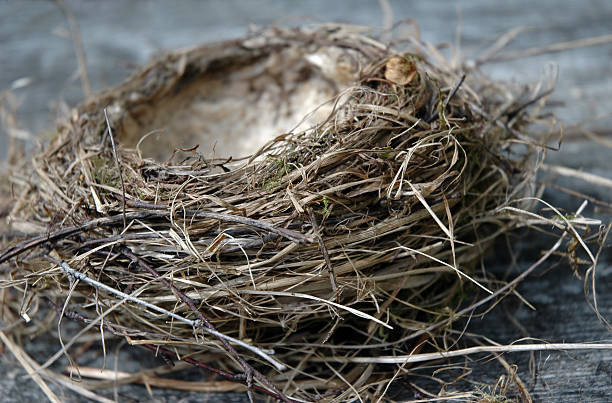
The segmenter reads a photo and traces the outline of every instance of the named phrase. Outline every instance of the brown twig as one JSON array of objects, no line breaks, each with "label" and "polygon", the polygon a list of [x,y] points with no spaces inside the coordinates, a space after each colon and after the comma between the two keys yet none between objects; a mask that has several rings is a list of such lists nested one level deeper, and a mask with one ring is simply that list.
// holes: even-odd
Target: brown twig
[{"label": "brown twig", "polygon": [[[5,251],[0,256],[0,264],[28,250],[46,243],[73,236],[78,234],[98,227],[111,226],[120,223],[124,218],[123,214],[105,217],[92,220],[80,226],[73,226],[58,230],[45,235],[40,235],[19,243]],[[289,229],[280,228],[264,222],[244,217],[226,214],[193,210],[187,210],[183,213],[187,216],[198,218],[208,218],[225,222],[241,224],[264,230],[281,236],[295,242],[312,242],[310,237]],[[170,217],[170,211],[148,211],[144,212],[131,212],[125,213],[125,219],[130,220],[137,220]]]},{"label": "brown twig", "polygon": [[[186,362],[237,383],[247,385],[244,375],[238,375],[215,367],[190,357],[180,355],[163,347],[146,343],[137,345],[155,352],[156,354],[161,353],[165,357]],[[91,319],[75,311],[67,309],[63,311],[64,316],[74,321],[85,324],[91,323]],[[112,324],[109,320],[105,320],[102,325],[104,329],[118,336],[126,337],[126,334],[118,331],[116,325]],[[280,396],[273,392],[257,385],[251,385],[252,389],[258,392],[266,394],[279,400],[282,400]],[[50,299],[44,298],[48,303],[58,314],[62,314],[62,308]]]},{"label": "brown twig", "polygon": [[158,346],[151,344],[141,344],[142,347],[158,353],[162,353],[166,356],[176,360],[180,360],[209,371],[237,383],[243,384],[251,389],[279,400],[283,400],[279,394],[257,385],[252,385],[248,386],[244,375],[237,375],[209,365],[193,358],[185,356],[181,356],[172,351],[160,346]]},{"label": "brown twig", "polygon": [[[166,279],[161,276],[149,265],[142,259],[136,255],[128,248],[124,247],[121,252],[132,261],[149,273],[177,295],[179,299],[189,307],[203,323],[208,328],[216,331],[215,327],[208,320],[199,310],[192,299],[188,297]],[[238,361],[245,371],[247,378],[252,375],[256,378],[272,391],[279,396],[280,400],[287,402],[292,401],[281,392],[262,374],[245,361],[231,345],[224,338],[218,338],[226,350]]]},{"label": "brown twig", "polygon": [[455,95],[465,80],[466,78],[466,74],[463,74],[457,83],[449,93],[445,99],[441,107],[437,107],[425,121],[428,123],[430,123],[437,118],[440,112],[445,110],[451,100]]},{"label": "brown twig", "polygon": [[194,321],[156,305],[146,301],[141,298],[126,293],[109,286],[94,279],[79,271],[73,269],[66,263],[58,260],[50,256],[46,256],[47,259],[60,267],[64,271],[71,281],[75,279],[83,281],[99,290],[104,290],[125,300],[133,302],[173,319],[187,324],[192,327],[199,328],[208,333],[220,339],[237,344],[255,353],[273,365],[280,371],[285,369],[285,366],[270,356],[273,352],[263,350],[227,335],[220,333],[215,329],[204,325],[201,320]]},{"label": "brown twig", "polygon": [[[58,240],[76,235],[82,232],[90,230],[98,227],[113,226],[123,221],[123,214],[94,219],[82,225],[68,227],[48,233],[48,234],[36,236],[21,242],[3,252],[0,256],[0,264],[28,250],[49,242],[53,242]],[[168,214],[156,212],[131,212],[126,214],[126,218],[130,220],[140,219],[165,217]]]}]

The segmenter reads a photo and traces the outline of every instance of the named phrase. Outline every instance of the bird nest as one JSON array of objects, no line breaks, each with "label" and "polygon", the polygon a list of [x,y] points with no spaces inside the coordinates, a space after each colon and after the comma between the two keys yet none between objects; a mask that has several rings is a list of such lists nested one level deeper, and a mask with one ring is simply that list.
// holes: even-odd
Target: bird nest
[{"label": "bird nest", "polygon": [[[8,214],[9,231],[22,239],[9,239],[0,258],[5,265],[4,302],[14,317],[35,316],[42,300],[54,307],[60,315],[84,323],[86,333],[117,336],[172,360],[183,360],[210,370],[242,387],[281,399],[307,401],[325,398],[341,400],[383,393],[398,368],[368,362],[367,357],[437,351],[439,330],[460,318],[466,295],[471,299],[490,293],[485,272],[473,270],[495,237],[519,225],[515,212],[520,199],[531,193],[537,140],[526,134],[540,101],[529,89],[517,94],[472,72],[466,79],[460,67],[443,63],[439,51],[409,37],[402,53],[350,27],[325,27],[313,30],[267,29],[240,40],[176,52],[157,60],[120,85],[76,109],[59,124],[56,136],[26,167],[12,173],[14,201]],[[64,344],[67,353],[77,337]]]}]

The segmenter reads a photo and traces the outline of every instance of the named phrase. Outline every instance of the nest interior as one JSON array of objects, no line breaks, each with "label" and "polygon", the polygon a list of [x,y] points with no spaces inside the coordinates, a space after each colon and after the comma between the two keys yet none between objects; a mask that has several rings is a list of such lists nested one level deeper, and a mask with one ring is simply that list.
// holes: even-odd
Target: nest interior
[{"label": "nest interior", "polygon": [[326,118],[330,112],[330,106],[324,104],[356,80],[357,69],[348,52],[334,46],[323,46],[306,53],[299,46],[283,43],[262,45],[254,38],[249,41],[230,42],[172,54],[163,62],[157,62],[134,77],[118,92],[114,89],[108,110],[118,118],[113,123],[119,125],[118,135],[121,142],[127,147],[139,145],[144,157],[151,157],[163,161],[169,157],[175,148],[189,148],[197,145],[200,154],[207,158],[251,155],[278,134],[309,128]]},{"label": "nest interior", "polygon": [[[403,53],[345,26],[314,30],[276,29],[262,31],[242,40],[176,52],[149,65],[126,82],[75,110],[58,128],[58,136],[25,168],[11,175],[16,197],[8,216],[9,228],[26,238],[7,245],[0,261],[9,263],[10,275],[3,280],[5,307],[15,320],[26,310],[33,317],[43,300],[98,330],[100,326],[133,344],[153,346],[162,352],[206,361],[212,352],[220,367],[234,373],[248,373],[262,393],[314,401],[324,396],[350,400],[357,394],[380,393],[397,368],[359,362],[359,356],[403,354],[437,348],[437,329],[452,322],[466,295],[486,294],[490,285],[473,267],[496,236],[515,227],[510,213],[503,209],[531,191],[534,149],[524,130],[538,113],[532,105],[474,74],[464,78],[460,67],[439,63],[439,54],[414,42]],[[510,146],[518,141],[525,147],[518,152]]]}]

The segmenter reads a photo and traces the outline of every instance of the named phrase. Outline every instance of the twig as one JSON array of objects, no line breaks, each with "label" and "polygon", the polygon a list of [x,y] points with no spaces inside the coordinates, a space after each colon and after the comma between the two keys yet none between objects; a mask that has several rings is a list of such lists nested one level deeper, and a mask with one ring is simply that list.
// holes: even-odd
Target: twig
[{"label": "twig", "polygon": [[81,367],[79,369],[81,376],[89,378],[99,379],[102,381],[93,381],[90,387],[92,389],[100,389],[111,387],[113,383],[120,384],[142,384],[162,388],[186,391],[217,393],[246,391],[246,387],[241,383],[224,380],[190,381],[185,381],[177,379],[164,378],[158,375],[166,372],[162,369],[145,370],[134,373],[91,367]]},{"label": "twig", "polygon": [[[188,297],[160,275],[142,259],[136,255],[128,248],[124,247],[121,252],[136,264],[143,268],[157,279],[168,288],[172,290],[199,318],[204,325],[210,330],[215,330],[214,326],[203,315],[196,306],[193,300]],[[245,371],[247,377],[251,374],[255,377],[271,390],[278,395],[281,400],[285,402],[292,402],[281,392],[262,374],[256,370],[241,357],[233,347],[229,344],[225,338],[219,338],[219,339],[228,352],[238,361]],[[276,368],[280,371],[285,369],[284,365],[275,361],[272,359]]]},{"label": "twig", "polygon": [[503,34],[486,50],[483,53],[475,62],[477,66],[485,62],[498,52],[504,48],[520,34],[528,29],[527,27],[517,27],[509,30]]},{"label": "twig", "polygon": [[462,74],[461,78],[448,95],[445,100],[443,104],[443,108],[445,108],[449,103],[455,95],[465,80],[466,78],[466,74]]},{"label": "twig", "polygon": [[[277,227],[262,221],[242,216],[228,214],[195,210],[185,210],[185,214],[189,216],[195,216],[205,218],[210,218],[225,222],[241,224],[261,229],[284,237],[295,242],[313,242],[312,238],[306,235],[288,229]],[[143,202],[139,200],[125,200],[124,196],[123,198],[129,207],[142,208],[160,210],[168,209],[170,206]],[[116,198],[120,198],[118,194]]]},{"label": "twig", "polygon": [[236,344],[258,355],[276,367],[280,371],[284,370],[285,366],[272,358],[269,354],[273,354],[273,352],[263,350],[243,342],[230,336],[225,335],[212,328],[205,326],[198,321],[191,320],[138,298],[115,289],[87,276],[85,274],[73,269],[66,263],[48,256],[48,258],[63,269],[69,277],[75,278],[85,282],[99,289],[102,289],[108,292],[124,299],[144,306],[152,310],[169,316],[179,321],[187,324],[193,327],[199,328],[216,337]]},{"label": "twig", "polygon": [[523,103],[519,105],[515,108],[504,113],[508,116],[509,120],[513,119],[519,112],[527,108],[544,98],[551,94],[555,90],[551,88],[537,95],[528,101]]},{"label": "twig", "polygon": [[[198,360],[185,356],[181,356],[172,351],[162,347],[149,344],[142,344],[141,346],[157,353],[161,353],[176,360],[180,360],[207,370],[236,382],[246,385],[246,381],[243,376],[239,376],[231,373],[211,366]],[[257,385],[252,385],[251,388],[259,392],[266,394],[279,400],[282,400],[279,395],[267,389]]]},{"label": "twig", "polygon": [[457,92],[465,80],[466,78],[466,74],[463,74],[458,82],[447,96],[442,105],[441,109],[439,107],[434,110],[429,117],[425,120],[427,123],[431,123],[439,114],[441,110],[443,111],[445,110],[448,105],[448,104]]},{"label": "twig", "polygon": [[[137,345],[155,352],[156,354],[161,353],[163,357],[170,358],[188,363],[230,380],[230,381],[247,385],[243,375],[237,375],[212,366],[190,357],[181,355],[162,347],[146,343]],[[75,311],[69,310],[64,310],[64,316],[72,320],[85,324],[90,323],[91,319]],[[106,319],[103,324],[104,328],[117,336],[126,337],[126,334],[119,332],[116,328],[117,326]],[[257,391],[263,393],[280,400],[279,396],[272,392],[264,388],[257,385],[252,385],[252,388]],[[45,298],[50,305],[58,314],[62,312],[62,309],[49,298]]]},{"label": "twig", "polygon": [[[108,217],[97,218],[82,225],[69,227],[52,232],[44,235],[40,235],[21,242],[10,248],[0,255],[0,264],[30,249],[45,243],[54,241],[75,235],[94,228],[114,225],[122,221],[123,218],[121,214]],[[167,216],[167,213],[151,212],[132,212],[126,214],[126,218],[130,220],[134,219],[159,218]]]},{"label": "twig", "polygon": [[[45,243],[72,236],[85,231],[98,227],[114,225],[123,220],[123,214],[113,216],[98,218],[79,226],[73,226],[58,230],[45,235],[40,235],[19,243],[10,248],[0,255],[0,264],[30,249]],[[184,215],[199,218],[208,218],[221,221],[241,224],[257,228],[274,233],[290,240],[301,243],[308,242],[312,242],[312,238],[295,231],[283,228],[279,228],[264,222],[244,217],[221,213],[205,212],[193,210],[185,210]],[[150,211],[142,212],[129,212],[125,213],[126,220],[161,218],[167,217],[172,213],[169,211]]]},{"label": "twig", "polygon": [[240,216],[221,213],[196,211],[187,209],[186,214],[198,217],[215,219],[221,221],[239,224],[261,229],[281,236],[295,242],[302,243],[308,242],[309,243],[313,242],[312,238],[308,236],[295,231],[283,228],[277,227],[262,221]]},{"label": "twig", "polygon": [[588,200],[589,202],[594,204],[608,209],[612,209],[612,203],[605,202],[588,195],[557,184],[540,181],[535,182],[540,186],[544,185],[545,187],[556,189],[573,196],[577,198]]}]

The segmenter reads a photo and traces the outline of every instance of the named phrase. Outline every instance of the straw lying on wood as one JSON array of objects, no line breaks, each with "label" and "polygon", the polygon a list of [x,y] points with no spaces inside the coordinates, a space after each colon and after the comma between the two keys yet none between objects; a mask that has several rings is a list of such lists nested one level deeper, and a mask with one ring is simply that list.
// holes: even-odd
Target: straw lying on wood
[{"label": "straw lying on wood", "polygon": [[[549,90],[513,94],[482,78],[430,61],[420,45],[401,53],[345,27],[325,27],[314,31],[271,29],[237,42],[174,53],[144,69],[118,88],[96,97],[60,124],[57,136],[25,171],[12,174],[17,198],[8,217],[13,229],[31,234],[7,246],[0,257],[13,274],[2,283],[33,299],[40,296],[84,312],[90,326],[96,320],[133,344],[141,344],[193,359],[206,352],[223,352],[220,366],[245,375],[239,380],[251,391],[263,390],[280,400],[315,400],[340,393],[340,400],[373,393],[369,386],[393,380],[393,373],[361,365],[351,350],[358,349],[369,355],[409,355],[416,347],[414,337],[436,338],[436,331],[467,312],[460,296],[492,293],[484,301],[492,301],[511,286],[498,293],[473,267],[496,236],[527,223],[523,213],[537,166],[533,155],[546,148],[545,139],[532,138],[525,130],[534,119]],[[321,77],[338,91],[326,105],[328,114],[315,125],[296,125],[293,131],[266,133],[272,140],[248,157],[211,158],[197,150],[198,139],[178,134],[176,148],[156,150],[168,158],[165,163],[142,157],[141,145],[164,116],[183,113],[189,102],[210,105],[207,95],[237,81],[247,100],[277,96],[278,109],[296,101],[293,96]],[[249,93],[271,78],[288,81],[278,93]],[[248,128],[241,109],[222,124]],[[11,296],[6,304],[21,315],[32,307]],[[577,217],[558,221],[560,228],[587,223]],[[322,59],[344,66],[330,76]],[[265,120],[276,111],[264,110],[257,113]],[[339,355],[333,359],[320,359],[331,351]]]}]

